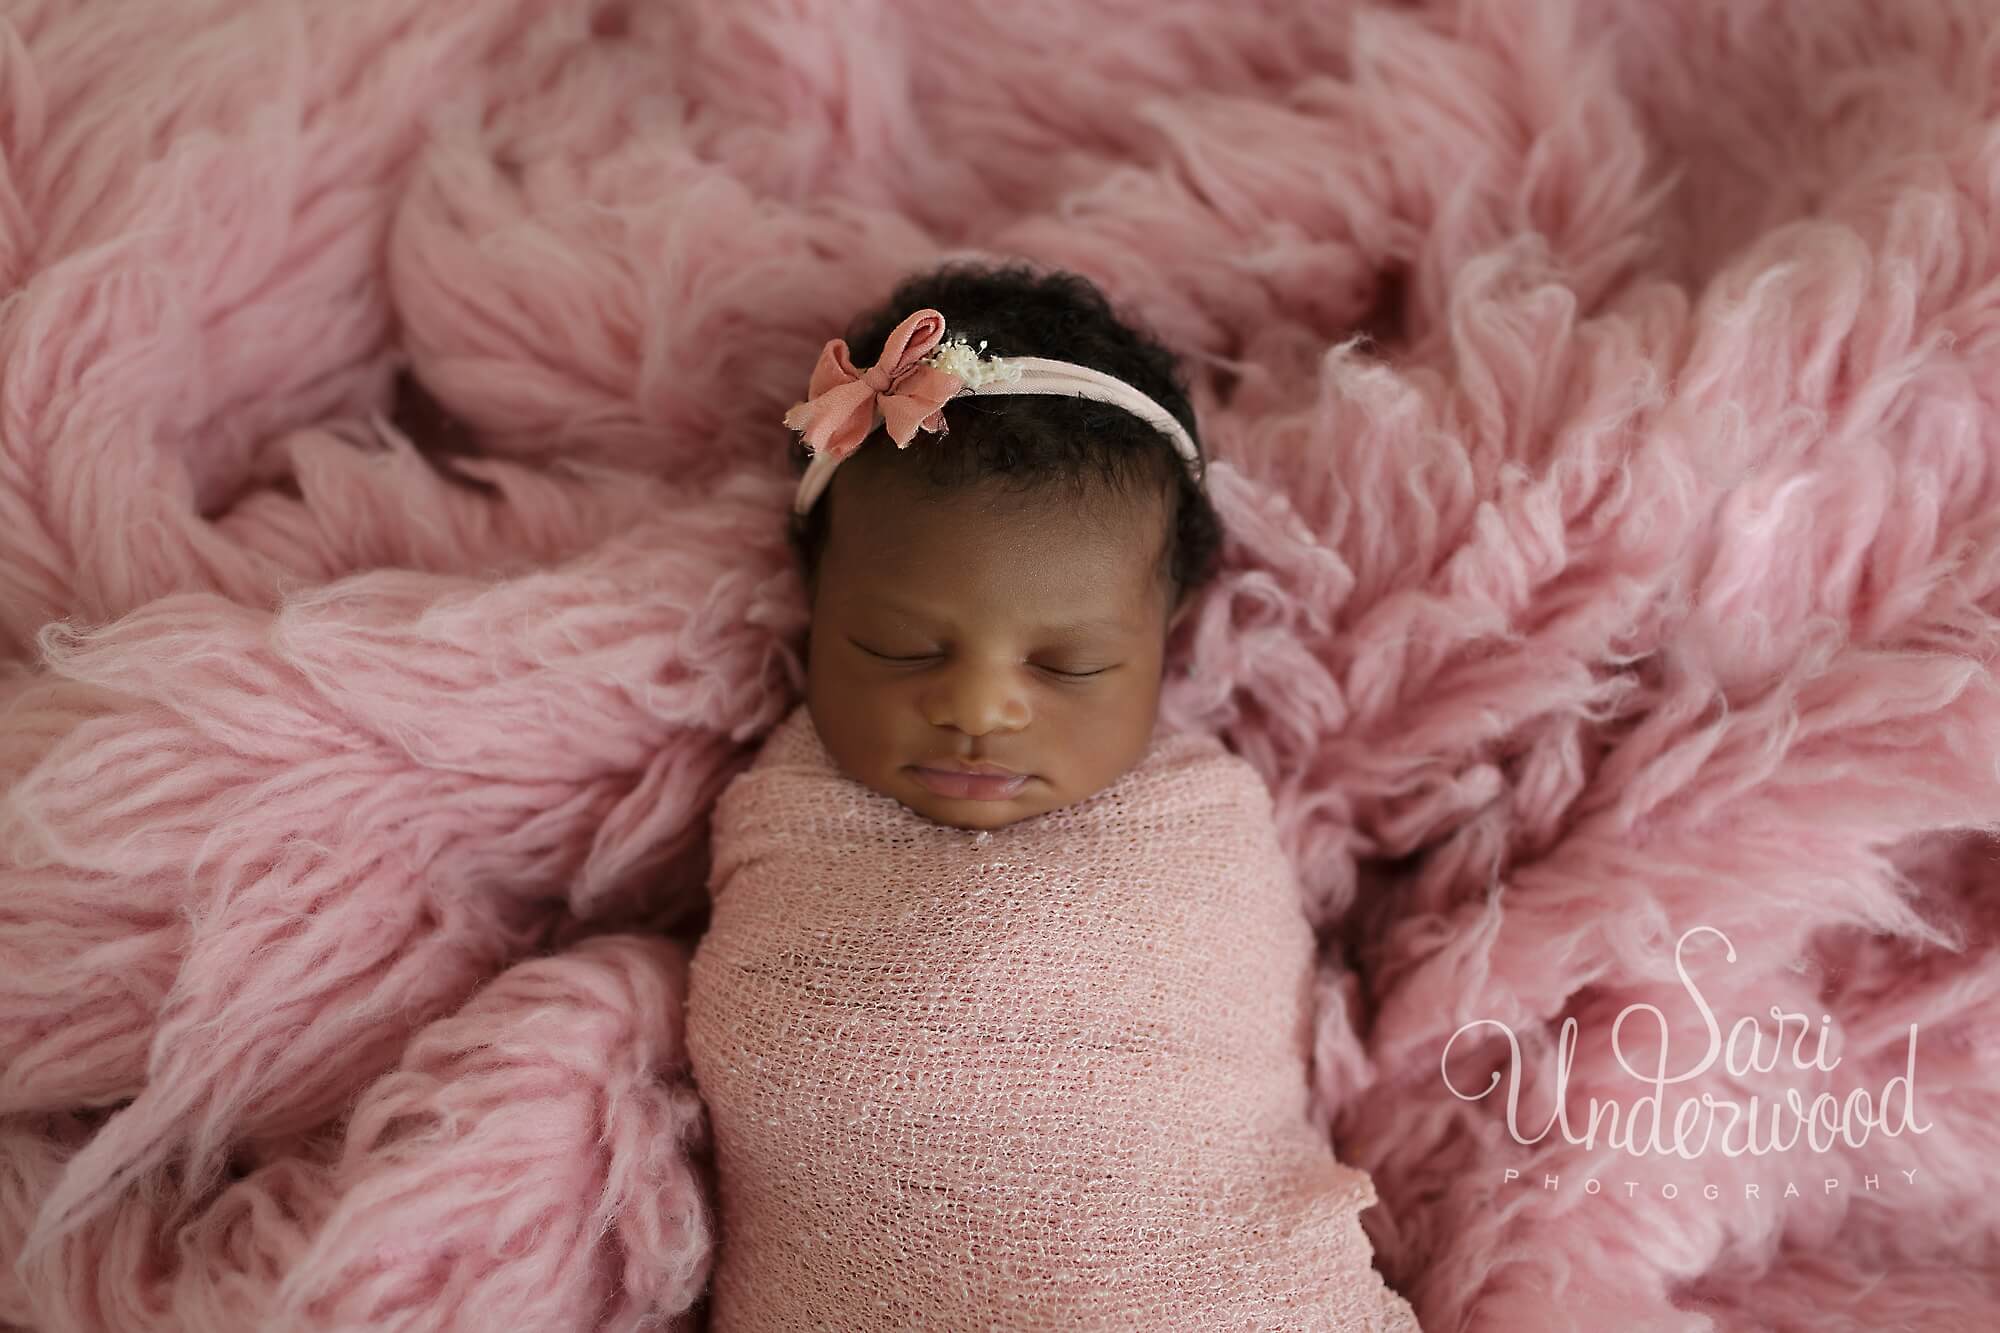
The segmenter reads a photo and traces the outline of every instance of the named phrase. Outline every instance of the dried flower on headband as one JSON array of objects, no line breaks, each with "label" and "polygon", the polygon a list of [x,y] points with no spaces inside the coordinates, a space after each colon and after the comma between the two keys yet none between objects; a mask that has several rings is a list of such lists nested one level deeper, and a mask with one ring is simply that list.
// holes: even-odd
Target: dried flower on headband
[{"label": "dried flower on headband", "polygon": [[1014,382],[1020,379],[1022,372],[1018,366],[1002,358],[980,358],[988,342],[983,339],[975,350],[962,335],[955,335],[926,358],[926,363],[961,380],[967,389],[977,389],[987,384],[1001,381]]}]

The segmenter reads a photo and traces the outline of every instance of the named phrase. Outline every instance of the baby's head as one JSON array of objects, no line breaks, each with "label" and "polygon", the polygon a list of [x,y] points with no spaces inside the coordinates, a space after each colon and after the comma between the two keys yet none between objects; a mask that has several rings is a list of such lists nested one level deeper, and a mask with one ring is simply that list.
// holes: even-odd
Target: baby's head
[{"label": "baby's head", "polygon": [[[999,393],[954,397],[942,407],[948,434],[919,433],[900,450],[879,425],[833,473],[830,485],[790,531],[811,595],[807,708],[828,751],[847,774],[936,823],[991,830],[1083,800],[1114,782],[1142,758],[1155,727],[1168,636],[1214,571],[1222,534],[1214,507],[1166,434],[1120,406],[1060,395]],[[854,367],[874,365],[891,333],[909,314],[929,307],[987,357],[1038,357],[1075,363],[1120,379],[1164,408],[1199,446],[1194,417],[1171,352],[1118,318],[1092,283],[1071,273],[957,263],[905,280],[882,306],[854,322],[847,340]],[[983,762],[1027,776],[1011,790],[985,799],[919,773],[924,765]],[[794,465],[803,474],[812,455],[795,439]]]}]

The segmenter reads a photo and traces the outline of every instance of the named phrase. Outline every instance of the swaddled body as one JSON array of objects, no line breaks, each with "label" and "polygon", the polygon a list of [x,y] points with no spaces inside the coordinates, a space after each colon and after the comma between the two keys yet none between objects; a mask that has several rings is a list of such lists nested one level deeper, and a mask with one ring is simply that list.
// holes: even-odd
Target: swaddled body
[{"label": "swaddled body", "polygon": [[688,1010],[689,1051],[716,1145],[722,1216],[710,1321],[713,1330],[1058,1328],[1415,1329],[1410,1309],[1375,1274],[1357,1213],[1376,1199],[1367,1175],[1338,1163],[1306,1117],[1312,939],[1256,772],[1210,736],[1156,734],[1140,764],[1088,800],[988,833],[935,824],[840,772],[801,705],[719,800],[714,821],[711,924],[693,959]]}]

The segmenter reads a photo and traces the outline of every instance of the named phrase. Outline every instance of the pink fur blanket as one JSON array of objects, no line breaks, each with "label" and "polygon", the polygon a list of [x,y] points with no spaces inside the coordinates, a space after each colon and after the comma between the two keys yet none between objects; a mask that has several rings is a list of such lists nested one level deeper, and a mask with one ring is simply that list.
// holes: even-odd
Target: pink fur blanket
[{"label": "pink fur blanket", "polygon": [[1314,942],[1260,775],[1209,735],[1156,732],[1144,757],[1114,784],[1081,802],[989,833],[937,825],[841,772],[801,704],[719,799],[713,823],[712,919],[692,958],[686,1010],[689,1062],[715,1138],[720,1226],[710,1327],[719,1333],[816,1329],[1242,1329],[1417,1333],[1410,1309],[1373,1268],[1359,1214],[1377,1199],[1367,1175],[1339,1162],[1307,1116]]},{"label": "pink fur blanket", "polygon": [[[2000,11],[1988,0],[1496,0],[1017,3],[551,0],[10,0],[0,36],[0,1323],[42,1330],[697,1328],[717,1255],[711,1130],[690,1074],[682,1016],[717,795],[799,699],[803,591],[784,545],[783,414],[823,341],[906,272],[960,249],[1082,270],[1187,356],[1229,541],[1221,577],[1183,628],[1163,709],[1179,730],[1217,733],[1262,776],[1316,936],[1311,1122],[1381,1195],[1362,1215],[1377,1267],[1432,1331],[1985,1329],[2000,1321],[1997,865],[2000,603]],[[1756,1115],[1759,1152],[1707,1131],[1701,1097]],[[1786,1094],[1832,1123],[1801,1134]]]}]

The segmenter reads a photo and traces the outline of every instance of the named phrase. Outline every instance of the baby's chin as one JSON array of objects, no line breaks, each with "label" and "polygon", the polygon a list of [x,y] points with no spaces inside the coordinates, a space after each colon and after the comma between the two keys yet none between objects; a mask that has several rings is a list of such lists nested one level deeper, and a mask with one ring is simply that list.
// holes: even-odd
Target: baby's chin
[{"label": "baby's chin", "polygon": [[[927,804],[921,805],[904,798],[902,803],[919,815],[941,825],[972,831],[996,831],[1035,815],[1044,813],[1043,809],[1006,810],[993,808],[1004,803],[951,801],[932,798]],[[960,805],[979,807],[967,812],[945,810],[937,807]]]}]

